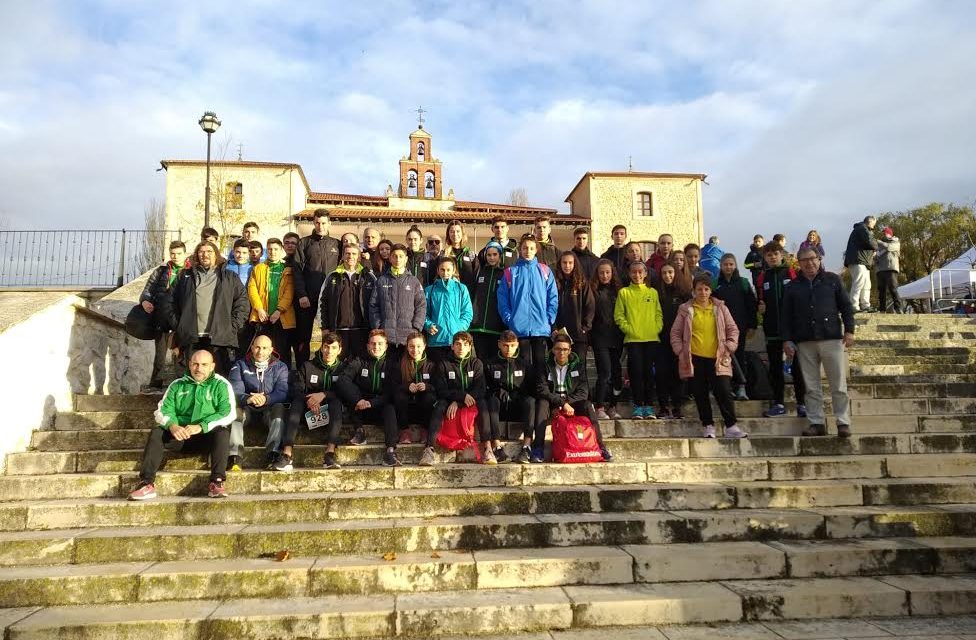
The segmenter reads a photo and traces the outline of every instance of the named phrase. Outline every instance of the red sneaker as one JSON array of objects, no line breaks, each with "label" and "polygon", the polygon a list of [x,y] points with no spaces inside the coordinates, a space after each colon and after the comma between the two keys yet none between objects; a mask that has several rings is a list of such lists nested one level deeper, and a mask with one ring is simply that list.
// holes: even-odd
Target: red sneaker
[{"label": "red sneaker", "polygon": [[426,444],[428,437],[428,429],[421,428],[418,435],[418,439],[414,440],[415,443],[422,443]]},{"label": "red sneaker", "polygon": [[128,495],[128,499],[134,501],[141,501],[155,499],[157,494],[153,483],[149,483],[141,482],[139,486]]},{"label": "red sneaker", "polygon": [[209,482],[208,497],[213,498],[224,498],[228,496],[222,480],[218,480]]},{"label": "red sneaker", "polygon": [[411,444],[412,441],[411,436],[411,429],[404,429],[400,431],[399,444]]}]

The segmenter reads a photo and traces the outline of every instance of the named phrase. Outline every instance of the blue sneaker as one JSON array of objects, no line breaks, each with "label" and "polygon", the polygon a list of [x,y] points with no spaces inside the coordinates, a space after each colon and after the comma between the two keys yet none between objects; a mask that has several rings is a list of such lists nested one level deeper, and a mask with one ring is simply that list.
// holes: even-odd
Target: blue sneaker
[{"label": "blue sneaker", "polygon": [[640,406],[634,406],[632,410],[631,419],[638,420],[645,418],[644,407]]},{"label": "blue sneaker", "polygon": [[654,420],[658,419],[652,406],[644,407],[644,418],[646,419]]},{"label": "blue sneaker", "polygon": [[798,417],[804,418],[807,417],[807,412],[806,408],[804,404],[798,404],[797,407],[797,413]]},{"label": "blue sneaker", "polygon": [[780,417],[786,415],[786,410],[783,404],[773,404],[768,410],[764,411],[763,416],[766,417]]},{"label": "blue sneaker", "polygon": [[530,463],[544,463],[544,451],[539,448],[532,448],[531,453],[530,459]]}]

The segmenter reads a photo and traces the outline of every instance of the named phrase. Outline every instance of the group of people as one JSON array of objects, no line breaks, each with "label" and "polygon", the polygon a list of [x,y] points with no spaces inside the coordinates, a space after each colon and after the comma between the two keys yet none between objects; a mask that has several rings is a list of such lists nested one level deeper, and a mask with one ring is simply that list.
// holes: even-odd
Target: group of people
[{"label": "group of people", "polygon": [[[398,466],[397,445],[411,441],[410,424],[419,430],[423,465],[435,464],[434,443],[442,421],[464,406],[476,407],[483,463],[494,464],[509,459],[501,443],[500,420],[525,423],[518,463],[543,462],[545,429],[557,412],[589,418],[605,461],[613,459],[600,434],[599,421],[620,417],[616,401],[624,386],[621,359],[626,352],[632,402],[631,419],[679,418],[686,387],[691,389],[705,438],[717,437],[709,395],[717,400],[727,438],[748,436],[737,424],[733,399],[746,399],[742,361],[747,336],[761,322],[766,334],[775,399],[766,415],[784,415],[782,357],[794,357],[798,407],[810,419],[809,435],[823,432],[822,400],[818,393],[820,360],[836,365],[838,349],[805,345],[827,341],[850,344],[854,329],[850,302],[836,275],[822,271],[816,250],[799,251],[799,274],[789,267],[781,243],[763,245],[763,264],[753,284],[739,275],[735,255],[722,252],[715,236],[704,248],[692,243],[677,251],[671,234],[662,234],[645,260],[642,244],[629,241],[623,224],[612,229],[613,245],[599,257],[590,250],[588,229],[575,228],[573,248],[560,252],[550,238],[550,219],[537,218],[532,233],[509,239],[506,219],[491,220],[492,238],[480,251],[470,248],[462,222],[449,222],[444,240],[428,238],[426,253],[422,230],[412,226],[402,243],[393,243],[368,227],[361,245],[355,234],[330,237],[328,210],[315,210],[311,236],[256,241],[257,225],[250,222],[226,259],[206,233],[189,260],[181,243],[170,245],[170,261],[151,274],[142,302],[160,326],[157,354],[169,347],[188,359],[189,373],[168,387],[156,413],[157,424],[147,444],[139,485],[130,498],[153,498],[155,473],[165,450],[209,449],[212,462],[210,495],[221,497],[227,468],[240,468],[244,430],[262,422],[266,429],[267,468],[291,471],[296,437],[301,430],[318,431],[325,448],[323,466],[336,469],[340,429],[347,418],[354,427],[350,445],[366,444],[365,422],[383,425],[385,465]],[[838,422],[849,435],[843,379],[831,383]],[[318,312],[322,331],[321,349],[310,354],[311,332]],[[595,389],[587,381],[586,358],[592,347],[597,373]],[[804,407],[802,370],[818,371]]]}]

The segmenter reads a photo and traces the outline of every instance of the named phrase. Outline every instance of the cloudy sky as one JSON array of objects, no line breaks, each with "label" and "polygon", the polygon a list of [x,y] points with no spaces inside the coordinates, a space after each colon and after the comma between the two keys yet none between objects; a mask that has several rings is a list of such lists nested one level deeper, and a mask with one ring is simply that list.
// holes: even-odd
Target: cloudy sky
[{"label": "cloudy sky", "polygon": [[907,208],[938,200],[971,204],[976,197],[973,152],[976,147],[976,4],[966,0],[617,2],[613,1],[437,2],[207,2],[12,2],[0,3],[0,215],[12,228],[139,228],[146,201],[164,196],[164,174],[156,172],[160,158],[203,158],[206,140],[196,123],[204,109],[214,109],[225,123],[216,139],[232,158],[242,142],[245,159],[301,163],[315,190],[379,194],[392,182],[419,104],[428,110],[426,127],[434,136],[434,153],[445,163],[445,182],[461,199],[505,201],[511,188],[524,186],[533,205],[566,209],[566,193],[586,170],[626,170],[630,155],[635,170],[708,173],[705,195],[706,234],[719,233],[725,247],[742,254],[754,232],[783,232],[798,240],[811,226],[822,230],[829,256],[839,254],[852,222],[869,213]]}]

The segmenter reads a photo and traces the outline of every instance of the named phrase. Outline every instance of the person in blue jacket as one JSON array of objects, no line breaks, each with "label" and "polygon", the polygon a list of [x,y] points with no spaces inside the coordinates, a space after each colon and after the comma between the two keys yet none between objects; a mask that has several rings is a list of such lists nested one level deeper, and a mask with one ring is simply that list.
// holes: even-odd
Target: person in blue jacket
[{"label": "person in blue jacket", "polygon": [[290,471],[291,460],[284,461],[279,453],[285,426],[285,403],[289,398],[289,368],[274,354],[271,338],[266,335],[258,335],[254,339],[247,354],[235,362],[229,373],[229,379],[237,404],[243,410],[243,421],[235,421],[231,428],[229,469],[240,470],[240,455],[243,444],[243,429],[258,423],[264,423],[268,430],[265,445],[267,455],[266,466],[277,469],[279,464],[289,467],[283,470]]},{"label": "person in blue jacket", "polygon": [[708,243],[701,249],[700,256],[700,267],[709,272],[713,278],[718,278],[721,268],[721,262],[726,253],[719,247],[719,240],[718,236],[711,236]]},{"label": "person in blue jacket", "polygon": [[425,289],[427,304],[427,315],[424,325],[424,331],[428,336],[428,358],[436,362],[447,358],[450,354],[454,334],[468,329],[474,316],[468,288],[459,281],[456,275],[456,265],[451,257],[441,257],[436,264],[437,279]]},{"label": "person in blue jacket", "polygon": [[503,321],[519,337],[520,351],[533,366],[541,366],[545,361],[549,338],[558,312],[559,298],[554,275],[548,265],[539,263],[536,257],[538,247],[535,239],[530,236],[524,236],[519,243],[520,258],[515,264],[506,269],[497,291],[498,301],[498,311]]}]

